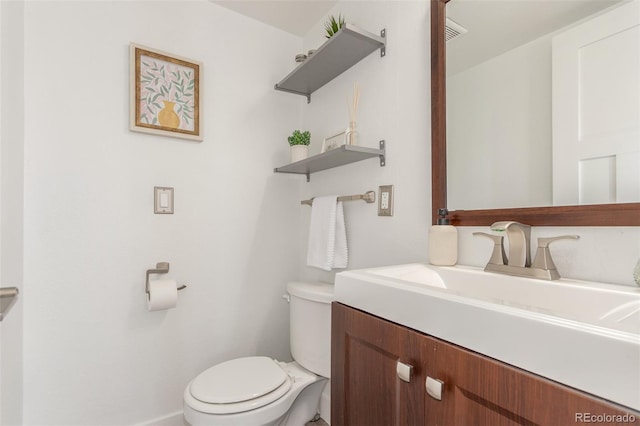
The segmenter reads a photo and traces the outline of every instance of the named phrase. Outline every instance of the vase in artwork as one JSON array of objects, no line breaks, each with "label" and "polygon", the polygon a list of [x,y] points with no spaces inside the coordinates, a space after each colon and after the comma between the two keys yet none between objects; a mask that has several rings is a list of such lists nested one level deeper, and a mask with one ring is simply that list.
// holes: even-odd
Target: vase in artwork
[{"label": "vase in artwork", "polygon": [[164,108],[158,112],[158,121],[161,126],[165,127],[174,128],[178,128],[180,124],[180,119],[174,109],[175,102],[171,101],[163,100]]}]

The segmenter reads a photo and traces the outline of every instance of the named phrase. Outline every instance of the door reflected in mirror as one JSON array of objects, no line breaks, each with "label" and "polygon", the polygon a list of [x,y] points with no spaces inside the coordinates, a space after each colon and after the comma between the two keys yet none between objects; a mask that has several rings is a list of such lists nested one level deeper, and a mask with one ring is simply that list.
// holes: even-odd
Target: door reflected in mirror
[{"label": "door reflected in mirror", "polygon": [[614,203],[631,203],[640,201],[640,1],[517,1],[453,0],[447,4],[447,26],[454,29],[446,45],[447,63],[447,205],[452,210]]}]

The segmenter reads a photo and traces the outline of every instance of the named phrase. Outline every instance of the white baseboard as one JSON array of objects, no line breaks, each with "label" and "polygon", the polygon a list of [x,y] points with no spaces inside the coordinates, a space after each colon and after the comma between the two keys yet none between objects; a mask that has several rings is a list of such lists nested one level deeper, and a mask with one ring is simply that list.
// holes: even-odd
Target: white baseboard
[{"label": "white baseboard", "polygon": [[179,411],[168,415],[144,422],[135,426],[189,426],[187,422],[184,420],[183,411]]}]

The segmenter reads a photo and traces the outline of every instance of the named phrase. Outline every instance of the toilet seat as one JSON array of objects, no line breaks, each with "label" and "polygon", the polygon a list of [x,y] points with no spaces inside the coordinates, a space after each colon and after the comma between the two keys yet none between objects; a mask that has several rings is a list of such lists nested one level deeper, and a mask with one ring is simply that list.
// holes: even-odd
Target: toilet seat
[{"label": "toilet seat", "polygon": [[266,405],[282,397],[291,389],[292,381],[289,376],[277,362],[267,357],[247,357],[232,360],[219,364],[206,370],[193,380],[189,386],[189,393],[197,402],[197,410],[212,414],[232,414],[252,410]]}]

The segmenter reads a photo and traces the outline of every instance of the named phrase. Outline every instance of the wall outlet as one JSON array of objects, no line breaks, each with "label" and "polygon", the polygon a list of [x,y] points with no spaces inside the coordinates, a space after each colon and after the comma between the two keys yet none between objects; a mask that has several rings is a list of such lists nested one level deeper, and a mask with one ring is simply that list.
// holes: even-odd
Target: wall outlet
[{"label": "wall outlet", "polygon": [[393,185],[385,185],[383,186],[379,186],[379,194],[378,201],[379,199],[378,208],[378,216],[393,216]]}]

